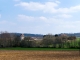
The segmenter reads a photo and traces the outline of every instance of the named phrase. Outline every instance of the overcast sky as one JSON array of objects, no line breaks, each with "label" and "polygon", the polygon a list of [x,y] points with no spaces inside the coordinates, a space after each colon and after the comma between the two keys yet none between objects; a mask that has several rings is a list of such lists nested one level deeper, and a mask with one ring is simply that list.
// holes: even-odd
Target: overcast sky
[{"label": "overcast sky", "polygon": [[0,31],[16,32],[25,33],[29,33],[42,34],[46,34],[50,33],[54,34],[61,33],[73,33],[80,32],[80,0],[0,0]]}]

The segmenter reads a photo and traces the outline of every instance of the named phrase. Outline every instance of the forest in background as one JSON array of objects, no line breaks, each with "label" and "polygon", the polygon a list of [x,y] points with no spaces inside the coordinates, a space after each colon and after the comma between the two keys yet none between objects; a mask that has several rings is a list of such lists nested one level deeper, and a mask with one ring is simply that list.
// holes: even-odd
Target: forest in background
[{"label": "forest in background", "polygon": [[[47,34],[42,36],[42,40],[36,40],[32,39],[32,37],[31,36],[27,36],[22,40],[21,40],[19,35],[13,34],[6,32],[1,32],[0,37],[0,48],[11,47],[21,47],[30,48],[34,47],[37,48],[35,47],[41,48],[39,47],[43,48],[41,47],[51,48],[49,47],[54,48],[80,48],[80,39],[75,36],[71,35],[72,36],[69,36],[65,34],[60,34],[62,35],[58,34],[53,35],[51,34]],[[39,36],[38,35],[38,37],[39,37]]]}]

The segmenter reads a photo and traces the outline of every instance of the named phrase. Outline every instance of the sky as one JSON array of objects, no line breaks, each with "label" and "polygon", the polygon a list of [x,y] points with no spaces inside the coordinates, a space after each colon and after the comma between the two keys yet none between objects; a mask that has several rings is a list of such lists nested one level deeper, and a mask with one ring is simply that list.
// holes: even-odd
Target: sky
[{"label": "sky", "polygon": [[80,0],[0,0],[0,31],[16,32],[19,33],[25,33],[40,34],[45,34],[52,33],[50,34],[66,33],[76,33],[80,32]]}]

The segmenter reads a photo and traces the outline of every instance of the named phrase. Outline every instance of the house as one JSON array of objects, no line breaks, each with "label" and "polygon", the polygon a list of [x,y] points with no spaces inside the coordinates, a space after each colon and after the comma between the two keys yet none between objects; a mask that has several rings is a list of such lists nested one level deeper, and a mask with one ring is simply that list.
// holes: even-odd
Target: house
[{"label": "house", "polygon": [[42,40],[42,38],[38,37],[30,37],[34,40]]}]

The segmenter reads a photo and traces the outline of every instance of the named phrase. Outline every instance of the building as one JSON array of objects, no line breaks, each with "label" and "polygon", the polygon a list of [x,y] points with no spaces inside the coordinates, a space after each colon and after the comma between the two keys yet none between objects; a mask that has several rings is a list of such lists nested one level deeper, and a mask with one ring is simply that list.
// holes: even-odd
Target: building
[{"label": "building", "polygon": [[20,37],[21,40],[24,40],[25,37],[24,34],[21,34]]}]

